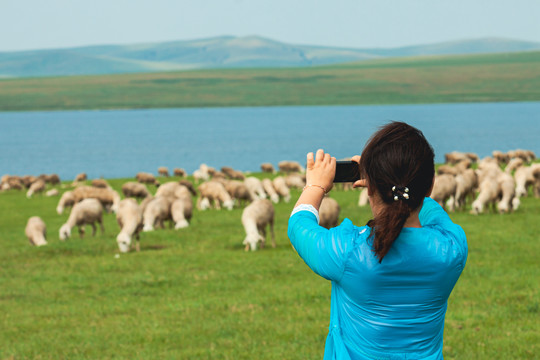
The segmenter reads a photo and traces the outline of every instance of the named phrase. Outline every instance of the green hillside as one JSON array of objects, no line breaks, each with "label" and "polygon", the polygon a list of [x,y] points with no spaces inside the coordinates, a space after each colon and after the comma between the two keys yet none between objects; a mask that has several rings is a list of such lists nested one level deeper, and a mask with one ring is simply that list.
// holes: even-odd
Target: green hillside
[{"label": "green hillside", "polygon": [[299,105],[338,105],[371,104],[474,102],[531,101],[540,101],[540,51],[506,54],[426,57],[390,59],[330,66],[303,68],[202,70],[177,72],[44,78],[8,79],[0,80],[0,110],[9,111],[87,109],[198,107]]}]

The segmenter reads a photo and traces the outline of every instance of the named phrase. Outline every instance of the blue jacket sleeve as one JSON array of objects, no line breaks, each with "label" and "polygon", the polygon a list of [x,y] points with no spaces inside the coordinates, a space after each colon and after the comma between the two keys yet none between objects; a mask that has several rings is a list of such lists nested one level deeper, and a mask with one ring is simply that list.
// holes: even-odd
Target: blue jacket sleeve
[{"label": "blue jacket sleeve", "polygon": [[288,227],[288,236],[293,246],[300,256],[311,269],[317,274],[329,280],[339,281],[343,275],[344,269],[344,265],[348,252],[352,247],[354,227],[350,220],[345,219],[342,224],[335,228],[329,230],[318,225],[316,217],[314,214],[308,211],[300,211],[290,216]]},{"label": "blue jacket sleeve", "polygon": [[452,221],[444,209],[434,200],[430,198],[425,198],[423,204],[422,208],[419,214],[419,218],[420,222],[423,227],[436,227],[441,231],[451,236],[461,255],[461,268],[464,269],[468,254],[468,247],[464,230],[458,225],[452,222]]}]

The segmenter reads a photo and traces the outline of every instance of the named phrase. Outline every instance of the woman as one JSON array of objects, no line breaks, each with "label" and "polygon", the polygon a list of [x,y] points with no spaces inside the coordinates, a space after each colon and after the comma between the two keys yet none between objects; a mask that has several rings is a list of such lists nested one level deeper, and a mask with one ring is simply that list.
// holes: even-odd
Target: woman
[{"label": "woman", "polygon": [[467,257],[466,237],[461,227],[453,223],[445,212],[436,202],[429,198],[434,178],[434,151],[420,131],[404,123],[394,122],[383,127],[371,137],[362,154],[353,158],[359,165],[363,179],[353,185],[367,187],[373,217],[364,228],[355,226],[346,218],[342,224],[329,230],[318,225],[318,209],[324,195],[332,188],[336,160],[322,150],[307,155],[307,183],[289,220],[288,236],[297,252],[314,272],[332,282],[330,330],[326,342],[324,359],[442,359],[444,320],[448,298],[465,265]]}]

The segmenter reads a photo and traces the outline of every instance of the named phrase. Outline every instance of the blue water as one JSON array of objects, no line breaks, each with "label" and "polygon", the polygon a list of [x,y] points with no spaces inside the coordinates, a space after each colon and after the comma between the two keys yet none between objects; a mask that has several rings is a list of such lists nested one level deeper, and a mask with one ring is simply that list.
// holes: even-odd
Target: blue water
[{"label": "blue water", "polygon": [[244,171],[258,171],[261,163],[270,162],[275,165],[282,160],[294,160],[305,162],[305,153],[323,148],[338,158],[359,154],[371,134],[380,126],[391,120],[405,121],[421,129],[435,149],[437,162],[443,162],[445,152],[456,150],[476,153],[481,157],[490,155],[493,150],[507,151],[518,148],[529,149],[540,155],[540,102],[527,103],[493,103],[369,106],[269,107],[249,108],[168,109],[99,111],[23,112],[0,112],[0,174],[24,174],[58,173],[62,179],[72,179],[77,173],[86,172],[91,179],[102,176],[108,178],[131,177],[141,170],[156,173],[159,166],[182,167],[191,174],[202,162],[217,168],[228,166]]}]

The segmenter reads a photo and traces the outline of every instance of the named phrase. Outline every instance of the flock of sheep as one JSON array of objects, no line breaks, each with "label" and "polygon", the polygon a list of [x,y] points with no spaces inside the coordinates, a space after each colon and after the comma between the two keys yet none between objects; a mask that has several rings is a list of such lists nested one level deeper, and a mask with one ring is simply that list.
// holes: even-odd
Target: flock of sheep
[{"label": "flock of sheep", "polygon": [[[112,212],[116,214],[116,219],[120,229],[116,239],[120,252],[129,252],[132,246],[132,239],[136,239],[135,248],[139,252],[140,232],[152,231],[156,228],[163,228],[166,221],[174,224],[175,229],[187,228],[193,215],[194,206],[203,211],[211,208],[232,210],[235,206],[244,208],[240,219],[246,234],[243,242],[246,250],[254,250],[265,245],[266,229],[270,228],[272,247],[276,247],[273,227],[274,221],[274,203],[281,201],[290,202],[290,188],[302,188],[305,184],[304,170],[298,162],[283,161],[278,164],[281,174],[272,178],[259,179],[228,167],[222,167],[220,171],[203,164],[193,174],[193,183],[186,179],[186,172],[181,169],[174,169],[174,175],[182,177],[180,181],[169,181],[161,184],[153,174],[141,172],[136,175],[135,180],[122,184],[121,191],[124,198],[103,179],[95,179],[87,186],[88,177],[84,173],[77,175],[69,190],[62,193],[55,210],[60,216],[66,208],[71,208],[68,220],[59,228],[59,239],[63,241],[69,238],[74,227],[78,228],[79,236],[84,237],[86,225],[92,226],[94,236],[98,225],[104,233],[103,212]],[[57,175],[25,176],[24,177],[3,175],[0,187],[4,192],[11,189],[28,189],[27,197],[31,198],[35,193],[44,193],[48,196],[57,196],[61,194],[56,187],[46,192],[46,184],[59,185],[61,181]],[[31,244],[38,246],[47,244],[46,237],[46,225],[40,217],[34,216],[28,220],[25,232]],[[321,219],[328,227],[337,225],[339,214],[339,206],[334,199],[326,198],[321,211]],[[272,164],[266,163],[261,165],[261,171],[273,174],[277,173]],[[157,173],[165,178],[169,176],[169,170],[161,166]],[[155,189],[154,195],[149,189]]]},{"label": "flock of sheep", "polygon": [[[193,215],[194,198],[197,198],[196,207],[200,210],[243,207],[241,219],[246,235],[244,240],[245,250],[254,250],[265,245],[266,237],[266,227],[270,228],[272,244],[275,248],[274,223],[274,203],[281,201],[290,202],[290,188],[303,188],[305,184],[304,168],[296,161],[283,161],[279,163],[280,175],[262,180],[228,167],[222,167],[220,171],[203,164],[192,174],[194,183],[185,179],[187,173],[181,169],[174,169],[174,175],[183,178],[178,181],[169,181],[161,184],[153,174],[140,172],[136,176],[136,181],[125,182],[121,188],[124,199],[102,179],[94,179],[88,187],[86,174],[79,174],[72,184],[73,189],[66,191],[61,195],[56,210],[61,215],[68,206],[72,208],[69,217],[59,230],[60,241],[69,238],[74,227],[78,227],[79,235],[83,237],[85,225],[90,225],[95,236],[97,223],[104,232],[102,217],[104,212],[114,212],[120,229],[116,239],[120,252],[128,252],[132,245],[132,238],[136,239],[135,249],[139,251],[140,232],[152,231],[157,227],[162,228],[168,220],[176,229],[187,228]],[[535,196],[540,198],[540,163],[532,163],[536,157],[532,151],[516,150],[505,153],[494,151],[493,156],[479,160],[477,154],[454,152],[445,155],[446,163],[438,168],[431,197],[449,211],[463,210],[471,202],[471,213],[479,214],[491,207],[502,214],[516,210],[520,204],[520,197],[527,196],[529,188],[533,187]],[[24,177],[4,175],[0,183],[0,190],[27,189],[27,198],[46,190],[46,184],[59,185],[61,180],[56,174]],[[320,224],[328,229],[338,224],[340,208],[336,200],[325,196],[320,209]],[[35,216],[28,220],[25,232],[31,244],[38,246],[47,244],[45,237],[46,225],[39,217]],[[359,195],[358,206],[369,204],[365,188]],[[265,163],[260,166],[263,172],[275,174],[273,164]],[[157,172],[160,176],[169,177],[168,168],[160,167]],[[59,196],[59,190],[54,188],[46,192],[46,196]],[[351,189],[350,184],[345,184],[344,189]],[[156,191],[151,193],[147,185]]]}]

